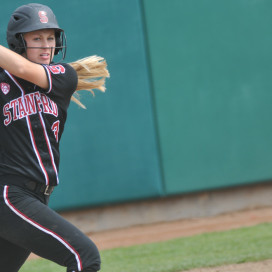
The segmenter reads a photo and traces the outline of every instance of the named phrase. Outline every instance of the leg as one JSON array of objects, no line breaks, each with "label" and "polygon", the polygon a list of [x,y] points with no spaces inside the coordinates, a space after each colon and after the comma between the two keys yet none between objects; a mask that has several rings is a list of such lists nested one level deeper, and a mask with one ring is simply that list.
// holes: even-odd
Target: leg
[{"label": "leg", "polygon": [[53,261],[63,266],[67,266],[67,271],[90,271],[95,272],[100,269],[100,255],[95,245],[91,240],[75,227],[52,210],[31,194],[23,189],[15,186],[5,186],[1,197],[0,194],[0,206],[3,213],[4,219],[1,223],[0,236],[21,247],[26,248],[38,255],[42,257]]},{"label": "leg", "polygon": [[28,257],[30,253],[31,252],[23,248],[17,246],[1,238],[0,239],[0,265],[1,271],[13,272],[17,272],[24,263]]}]

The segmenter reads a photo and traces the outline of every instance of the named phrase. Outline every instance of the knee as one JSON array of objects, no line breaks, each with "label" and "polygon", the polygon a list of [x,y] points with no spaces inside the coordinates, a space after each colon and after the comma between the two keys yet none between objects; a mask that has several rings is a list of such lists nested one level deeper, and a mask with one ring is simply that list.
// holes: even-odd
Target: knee
[{"label": "knee", "polygon": [[82,272],[96,272],[100,270],[101,264],[101,258],[98,250],[92,250],[91,254],[89,254],[88,258],[86,255],[85,260],[85,262],[84,263]]},{"label": "knee", "polygon": [[86,267],[81,271],[84,272],[96,272],[100,270],[101,262],[99,258],[99,261],[93,262],[92,263],[92,264],[87,267]]},{"label": "knee", "polygon": [[[81,269],[83,270],[76,270],[76,271],[79,272],[79,271],[82,272],[96,272],[100,270],[101,263],[100,258],[97,260],[91,260],[88,265],[86,265]],[[74,272],[75,270],[74,269],[71,270],[67,269],[67,271],[69,271]]]},{"label": "knee", "polygon": [[78,256],[78,258],[74,258],[74,256],[70,256],[69,260],[70,261],[66,262],[67,272],[73,272],[77,271],[78,272],[96,272],[100,270],[101,262],[100,254],[98,250],[94,244],[89,248],[87,247],[81,249],[80,253]]}]

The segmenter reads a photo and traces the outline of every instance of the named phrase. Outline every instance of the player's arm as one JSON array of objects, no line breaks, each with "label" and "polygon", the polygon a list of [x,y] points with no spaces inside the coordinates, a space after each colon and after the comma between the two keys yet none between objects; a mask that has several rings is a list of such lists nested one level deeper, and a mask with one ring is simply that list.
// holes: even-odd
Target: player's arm
[{"label": "player's arm", "polygon": [[44,89],[47,89],[49,85],[47,76],[43,66],[32,62],[28,60],[22,56],[16,53],[11,50],[0,45],[0,67],[1,67],[6,70],[13,75],[33,83],[38,86]]}]

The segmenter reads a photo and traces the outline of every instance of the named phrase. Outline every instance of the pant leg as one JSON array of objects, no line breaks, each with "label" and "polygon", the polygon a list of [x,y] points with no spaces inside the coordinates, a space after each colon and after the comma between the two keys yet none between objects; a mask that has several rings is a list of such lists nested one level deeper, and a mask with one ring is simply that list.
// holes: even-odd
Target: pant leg
[{"label": "pant leg", "polygon": [[0,237],[3,237],[10,242],[28,250],[42,257],[53,261],[63,266],[67,267],[67,271],[92,271],[97,272],[100,268],[100,256],[97,248],[93,242],[85,235],[75,227],[51,209],[32,194],[19,187],[13,186],[4,186],[0,200],[1,222],[0,233]]},{"label": "pant leg", "polygon": [[15,272],[19,271],[19,270],[29,256],[30,252],[29,250],[22,248],[4,239],[0,238],[0,271]]}]

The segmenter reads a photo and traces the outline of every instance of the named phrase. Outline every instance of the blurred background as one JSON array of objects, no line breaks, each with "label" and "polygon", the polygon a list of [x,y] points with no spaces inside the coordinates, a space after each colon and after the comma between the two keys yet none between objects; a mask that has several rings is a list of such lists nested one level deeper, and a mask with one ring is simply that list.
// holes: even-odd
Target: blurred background
[{"label": "blurred background", "polygon": [[[68,45],[66,62],[70,62],[91,55],[98,55],[106,58],[111,76],[106,82],[107,92],[103,94],[97,91],[95,97],[82,91],[81,99],[88,109],[82,109],[72,102],[68,112],[68,118],[61,145],[60,185],[51,198],[50,206],[58,211],[86,207],[94,207],[152,199],[160,199],[192,193],[264,183],[269,184],[272,177],[272,45],[272,0],[266,0],[71,0],[61,1],[45,0],[41,3],[51,7],[66,34]],[[0,20],[0,43],[6,46],[6,28],[10,16],[17,7],[30,2],[13,0],[3,2]]]}]

